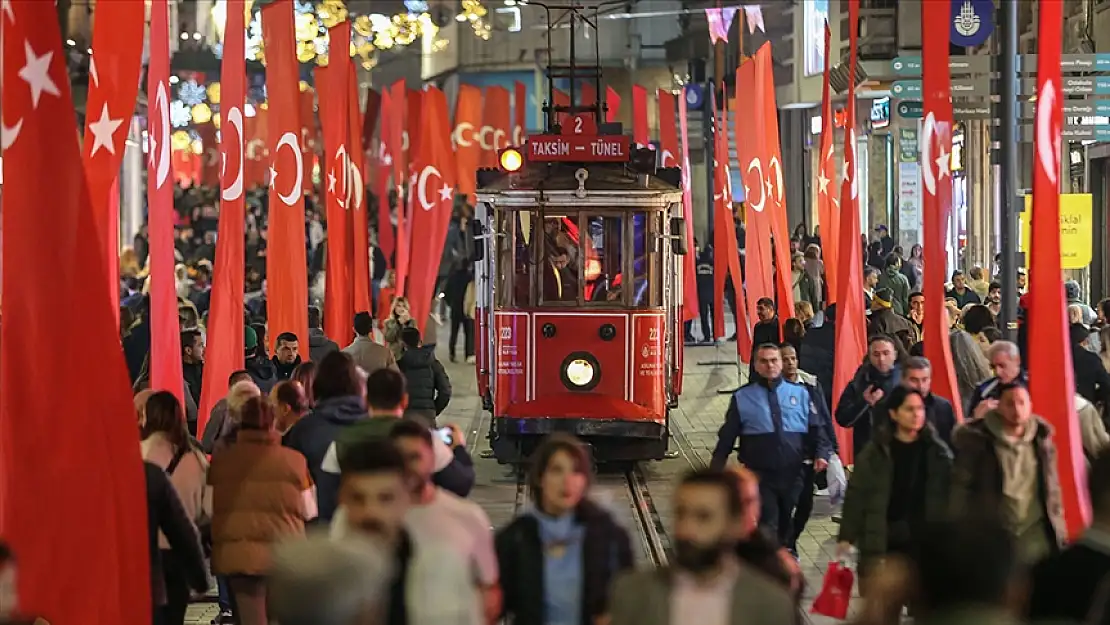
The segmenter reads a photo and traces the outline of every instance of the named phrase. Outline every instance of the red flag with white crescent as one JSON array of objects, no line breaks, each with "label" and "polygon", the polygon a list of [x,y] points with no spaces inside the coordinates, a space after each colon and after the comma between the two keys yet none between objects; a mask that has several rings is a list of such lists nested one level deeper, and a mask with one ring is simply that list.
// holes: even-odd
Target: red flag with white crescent
[{"label": "red flag with white crescent", "polygon": [[[866,354],[867,345],[862,268],[861,223],[859,215],[857,169],[855,160],[856,138],[856,101],[853,84],[846,108],[847,127],[845,133],[845,176],[841,189],[841,226],[839,246],[842,255],[835,270],[839,271],[835,336],[835,358],[833,389],[834,410],[844,390],[848,385]],[[859,0],[849,0],[849,76],[856,76],[858,60],[858,30]],[[854,460],[853,447],[841,448],[841,455],[847,465]]]},{"label": "red flag with white crescent", "polygon": [[381,110],[381,95],[376,89],[368,88],[367,93],[362,125],[363,129],[362,142],[363,150],[373,156],[376,161],[377,155],[372,149],[373,145],[373,139],[378,120]]},{"label": "red flag with white crescent", "polygon": [[266,184],[268,180],[268,169],[267,165],[269,152],[267,140],[268,136],[268,109],[260,105],[254,108],[256,114],[247,118],[245,112],[245,146],[244,150],[245,162],[245,184],[247,189],[252,189]]},{"label": "red flag with white crescent", "polygon": [[1086,467],[1075,406],[1075,386],[1061,265],[1059,176],[1061,171],[1062,123],[1061,57],[1064,3],[1060,0],[1039,0],[1038,5],[1037,91],[1034,144],[1033,187],[1029,305],[1027,313],[1029,389],[1035,414],[1042,416],[1053,426],[1057,452],[1057,465],[1065,519],[1070,540],[1076,540],[1088,524],[1092,512],[1086,485]]},{"label": "red flag with white crescent", "polygon": [[513,127],[512,144],[518,147],[523,146],[525,138],[525,133],[527,129],[526,116],[527,103],[526,88],[522,82],[514,81],[513,104],[513,116],[514,120]]},{"label": "red flag with white crescent", "polygon": [[618,120],[622,100],[617,91],[610,86],[606,86],[606,91],[605,102],[607,106],[606,121],[612,123]]},{"label": "red flag with white crescent", "polygon": [[[347,56],[348,76],[348,161],[349,171],[347,193],[347,207],[349,211],[348,236],[351,253],[352,278],[354,282],[352,294],[354,312],[369,312],[371,308],[371,300],[369,258],[369,222],[367,213],[364,172],[366,168],[364,153],[361,149],[363,115],[360,108],[357,76],[354,65]],[[351,333],[341,343],[352,340],[354,336],[352,327]]]},{"label": "red flag with white crescent", "polygon": [[482,91],[478,87],[462,84],[459,88],[456,104],[454,123],[454,131],[452,137],[456,153],[457,176],[459,191],[467,196],[470,203],[474,203],[476,188],[476,172],[482,161],[482,148],[478,141],[479,124],[482,117]]},{"label": "red flag with white crescent", "polygon": [[[98,232],[108,269],[108,285],[113,291],[119,288],[118,231],[118,190],[113,204],[113,183],[117,180],[138,89],[141,69],[145,14],[144,6],[136,3],[104,3],[93,26],[93,54],[90,58],[89,84],[86,105],[85,139],[82,155]],[[118,307],[112,305],[113,313],[118,317]]]},{"label": "red flag with white crescent", "polygon": [[[675,97],[671,92],[660,89],[658,93],[661,145],[661,166],[666,167],[681,167],[683,176],[683,212],[686,223],[687,254],[683,259],[683,320],[687,321],[698,317],[699,305],[696,284],[696,247],[694,243],[693,231],[692,202],[686,202],[690,193],[687,168],[688,164],[684,157],[684,153],[679,146],[675,123],[676,118]],[[682,131],[685,137],[686,129],[686,121],[683,117],[681,121]]]},{"label": "red flag with white crescent", "polygon": [[511,125],[510,108],[510,95],[507,89],[501,87],[493,86],[486,88],[482,116],[482,125],[478,138],[482,151],[482,162],[484,167],[498,167],[498,150],[508,147],[509,130]]},{"label": "red flag with white crescent", "polygon": [[408,153],[408,134],[406,130],[408,93],[403,79],[399,79],[389,88],[391,121],[388,136],[387,155],[392,155],[393,169],[393,183],[397,198],[396,215],[395,261],[394,268],[396,293],[404,293],[408,274],[410,231],[407,222],[407,206],[410,193],[407,157]]},{"label": "red flag with white crescent", "polygon": [[729,162],[727,128],[727,111],[724,106],[717,110],[715,94],[710,93],[716,120],[714,139],[714,273],[714,338],[724,338],[724,297],[726,276],[730,277],[736,296],[736,320],[737,352],[741,360],[750,358],[753,340],[744,305],[745,299],[742,281],[738,245],[736,235],[732,197],[731,177],[729,171]]},{"label": "red flag with white crescent", "polygon": [[173,181],[170,175],[171,163],[171,130],[169,111],[169,47],[167,0],[156,0],[151,4],[150,58],[147,76],[147,98],[150,108],[148,132],[149,141],[148,180],[148,216],[150,247],[151,350],[150,355],[150,389],[170,391],[183,403],[183,379],[180,340],[180,329],[175,282]]},{"label": "red flag with white crescent", "polygon": [[[962,420],[962,399],[959,394],[951,353],[947,312],[944,305],[946,269],[945,239],[948,220],[951,213],[952,180],[949,172],[953,118],[951,102],[948,37],[926,37],[923,43],[923,131],[919,142],[924,193],[923,202],[924,256],[923,291],[925,297],[924,342],[925,355],[932,364],[932,393],[951,401],[958,422]],[[951,17],[949,7],[922,3],[922,23],[926,32],[946,33]]]},{"label": "red flag with white crescent", "polygon": [[298,77],[299,66],[296,58],[292,0],[276,0],[262,8],[263,35],[267,45],[266,79],[270,105],[268,118],[270,150],[270,176],[267,269],[267,284],[268,338],[271,349],[280,333],[291,332],[305,345],[308,333],[307,306],[308,302],[303,185],[303,154],[299,143],[301,135]]},{"label": "red flag with white crescent", "polygon": [[302,167],[303,171],[302,184],[303,191],[307,193],[312,191],[313,185],[312,177],[315,164],[317,147],[315,105],[315,91],[310,87],[299,91],[299,106],[300,142],[302,153]]},{"label": "red flag with white crescent", "polygon": [[650,142],[647,109],[647,91],[642,85],[632,85],[632,139],[635,144],[642,146],[648,146]]},{"label": "red flag with white crescent", "polygon": [[[345,53],[330,56],[328,66],[316,70],[325,152],[322,160],[327,222],[327,239],[325,276],[324,331],[330,339],[344,345],[350,341],[353,335],[352,323],[355,310],[352,287],[353,271],[351,264],[352,253],[349,247],[350,234],[348,224],[350,189],[354,183],[350,180],[347,101],[350,58]],[[328,29],[329,49],[347,50],[350,39],[350,22],[344,21]]]},{"label": "red flag with white crescent", "polygon": [[756,303],[763,298],[774,299],[774,274],[771,245],[772,237],[771,216],[774,210],[774,188],[770,181],[772,171],[766,133],[751,132],[750,128],[763,128],[767,122],[766,117],[768,110],[764,103],[766,84],[759,69],[760,62],[770,64],[770,50],[762,47],[751,60],[742,64],[736,71],[735,98],[737,108],[734,118],[734,134],[745,139],[735,147],[747,204],[746,219],[745,277],[748,318],[756,319]]},{"label": "red flag with white crescent", "polygon": [[817,194],[818,224],[820,229],[828,302],[833,304],[836,300],[840,213],[839,215],[839,199],[836,192],[836,163],[834,159],[835,141],[834,117],[830,92],[830,30],[827,21],[825,27],[825,62],[821,110],[822,130],[819,147],[819,162],[817,170]]},{"label": "red flag with white crescent", "polygon": [[658,107],[658,120],[660,131],[660,167],[677,167],[681,165],[678,157],[679,153],[679,146],[675,123],[675,96],[669,90],[659,89],[657,93]]},{"label": "red flag with white crescent", "polygon": [[421,233],[421,240],[427,242],[419,254],[412,255],[410,278],[405,293],[408,297],[412,316],[422,334],[431,309],[440,262],[453,207],[455,183],[455,170],[454,155],[451,147],[447,103],[443,92],[430,86],[422,96],[421,142],[414,153],[414,170],[416,177],[414,187],[412,231]]},{"label": "red flag with white crescent", "polygon": [[388,89],[384,89],[381,94],[380,109],[381,121],[378,148],[379,152],[376,185],[378,204],[378,244],[389,266],[396,267],[394,256],[396,244],[396,233],[394,229],[393,216],[389,200],[390,181],[394,171],[394,160],[390,137],[392,132],[390,126],[394,121],[392,99]]},{"label": "red flag with white crescent", "polygon": [[229,0],[221,70],[221,100],[222,118],[220,138],[220,209],[210,308],[207,329],[208,337],[198,418],[198,432],[202,433],[213,408],[226,393],[226,383],[232,373],[243,367],[244,349],[244,295],[245,253],[244,248],[245,198],[245,135],[243,109],[246,97],[244,0]]}]

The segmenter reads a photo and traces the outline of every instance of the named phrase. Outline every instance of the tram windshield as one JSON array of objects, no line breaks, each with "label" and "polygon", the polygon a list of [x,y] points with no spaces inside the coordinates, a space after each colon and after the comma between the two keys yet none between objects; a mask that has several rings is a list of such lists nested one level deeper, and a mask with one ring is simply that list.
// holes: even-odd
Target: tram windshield
[{"label": "tram windshield", "polygon": [[580,211],[547,209],[542,211],[501,210],[497,216],[497,304],[502,307],[555,307],[582,306],[648,308],[662,305],[662,255],[656,242],[662,231],[662,215],[658,212],[618,210],[600,210]]}]

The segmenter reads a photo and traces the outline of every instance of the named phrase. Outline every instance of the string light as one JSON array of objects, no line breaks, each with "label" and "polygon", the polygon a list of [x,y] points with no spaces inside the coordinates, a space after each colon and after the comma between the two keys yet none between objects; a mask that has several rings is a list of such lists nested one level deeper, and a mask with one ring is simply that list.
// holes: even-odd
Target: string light
[{"label": "string light", "polygon": [[462,0],[460,13],[456,16],[456,20],[461,23],[469,23],[474,31],[475,35],[484,40],[489,40],[492,30],[490,24],[484,19],[488,16],[488,11],[480,0]]}]

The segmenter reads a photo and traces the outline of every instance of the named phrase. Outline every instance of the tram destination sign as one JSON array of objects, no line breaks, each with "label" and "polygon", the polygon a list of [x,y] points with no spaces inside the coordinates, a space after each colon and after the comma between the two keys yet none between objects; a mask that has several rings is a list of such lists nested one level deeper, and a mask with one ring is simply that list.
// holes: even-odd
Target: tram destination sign
[{"label": "tram destination sign", "polygon": [[527,138],[527,159],[532,162],[626,162],[630,160],[630,137],[626,135],[594,136],[572,135],[534,135]]}]

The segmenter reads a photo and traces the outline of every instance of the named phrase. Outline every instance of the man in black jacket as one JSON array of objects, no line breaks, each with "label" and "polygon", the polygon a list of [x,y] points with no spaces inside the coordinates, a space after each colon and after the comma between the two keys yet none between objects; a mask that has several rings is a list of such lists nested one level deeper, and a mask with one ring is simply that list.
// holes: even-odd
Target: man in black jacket
[{"label": "man in black jacket", "polygon": [[808,330],[802,340],[802,344],[798,352],[799,368],[814,375],[817,379],[823,391],[826,404],[831,406],[833,402],[832,393],[834,369],[836,304],[829,304],[824,313],[824,324]]},{"label": "man in black jacket", "polygon": [[452,392],[449,378],[443,366],[435,356],[434,345],[425,346],[422,342],[419,329],[412,327],[402,329],[401,338],[405,348],[403,354],[398,360],[398,366],[406,379],[408,391],[408,406],[404,416],[421,420],[430,427],[435,427],[436,417],[444,411],[450,402]]},{"label": "man in black jacket", "polygon": [[872,437],[873,415],[877,406],[881,407],[881,401],[901,382],[901,370],[896,363],[897,349],[893,338],[883,335],[876,335],[869,338],[868,353],[868,360],[858,368],[852,380],[844,390],[837,404],[835,418],[839,426],[853,429],[853,454],[857,456]]},{"label": "man in black jacket", "polygon": [[1077,393],[1095,405],[1105,408],[1110,406],[1110,376],[1098,355],[1087,348],[1087,341],[1091,333],[1088,327],[1080,323],[1072,323],[1069,328],[1074,374],[1075,388]]},{"label": "man in black jacket", "polygon": [[902,376],[901,385],[918,391],[924,398],[927,422],[933,425],[939,437],[946,445],[951,446],[951,434],[956,425],[956,418],[952,404],[947,399],[931,393],[931,364],[929,360],[923,357],[910,357],[902,368]]},{"label": "man in black jacket", "polygon": [[780,324],[776,313],[774,301],[770,298],[764,297],[758,300],[756,307],[757,321],[753,327],[752,332],[753,349],[750,361],[754,366],[756,353],[761,345],[777,345],[781,343]]},{"label": "man in black jacket", "polygon": [[309,338],[309,357],[311,361],[319,363],[328,353],[339,350],[338,344],[327,337],[322,328],[322,314],[320,308],[311,305],[308,310]]}]

